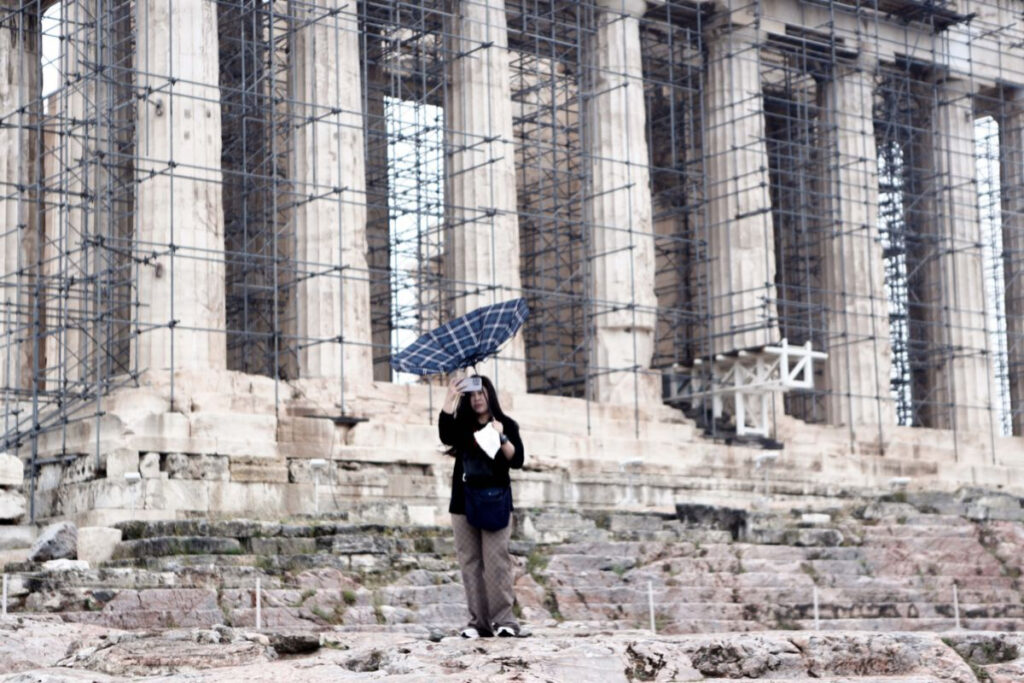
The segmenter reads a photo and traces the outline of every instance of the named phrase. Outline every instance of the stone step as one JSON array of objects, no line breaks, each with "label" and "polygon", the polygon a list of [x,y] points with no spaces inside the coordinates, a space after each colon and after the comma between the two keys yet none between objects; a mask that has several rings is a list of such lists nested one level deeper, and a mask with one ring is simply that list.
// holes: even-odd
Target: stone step
[{"label": "stone step", "polygon": [[163,556],[198,555],[240,555],[245,551],[242,545],[236,537],[174,535],[176,536],[152,536],[133,540],[123,541],[114,548],[112,560],[147,558]]},{"label": "stone step", "polygon": [[[262,593],[266,625],[313,628],[336,624],[393,624],[407,623],[459,625],[464,616],[462,589],[452,572],[448,582],[432,586],[389,586],[373,589],[349,583],[350,588],[325,588],[317,582],[285,588],[270,588],[265,583]],[[253,619],[254,583],[247,586],[230,589],[173,588],[109,591],[82,589],[51,594],[34,592],[22,606],[36,612],[59,611],[65,620],[125,628],[173,627],[178,626],[209,627],[215,624],[248,625]],[[796,616],[774,609],[762,616],[744,605],[716,603],[655,604],[659,631],[667,633],[710,633],[724,630],[739,631],[800,628],[813,629],[814,621],[801,615],[810,613],[808,606]],[[574,603],[568,594],[556,593],[562,618],[617,628],[645,627],[650,616],[644,599],[616,603]],[[862,630],[943,631],[951,629],[954,619],[922,616],[915,618],[888,616],[881,609],[877,615],[832,619],[823,611],[820,623],[822,630]],[[1018,630],[1024,627],[1024,618],[963,618],[964,627],[982,630]],[[336,576],[327,578],[332,585],[346,584]]]},{"label": "stone step", "polygon": [[860,528],[865,538],[874,541],[882,542],[901,539],[931,539],[942,538],[977,539],[978,531],[977,526],[959,517],[948,517],[927,515],[907,518],[898,523],[863,524]]},{"label": "stone step", "polygon": [[958,586],[958,592],[965,602],[988,602],[1006,600],[1021,603],[1021,594],[1010,577],[998,577],[965,579],[959,576],[852,577],[817,575],[813,578],[804,573],[703,571],[697,569],[685,572],[649,572],[627,569],[627,565],[604,559],[598,559],[591,565],[566,566],[562,563],[552,561],[537,573],[554,585],[573,585],[581,588],[606,587],[632,583],[646,586],[648,580],[657,588],[735,590],[754,599],[803,599],[811,595],[816,585],[822,600],[835,594],[871,597],[881,600],[900,600],[952,601],[954,581]]},{"label": "stone step", "polygon": [[135,520],[117,523],[115,527],[121,529],[123,541],[160,537],[226,537],[238,539],[267,538],[277,537],[286,538],[313,538],[349,534],[365,534],[385,536],[402,536],[414,538],[452,535],[449,527],[427,526],[399,527],[373,523],[351,523],[344,521],[318,520],[284,522],[280,523],[255,520],[237,519],[220,521],[194,520],[175,520],[157,521]]},{"label": "stone step", "polygon": [[[822,630],[835,631],[929,631],[940,632],[955,631],[956,623],[954,618],[887,618],[865,619],[853,618],[855,619],[822,619],[820,622]],[[1019,631],[1024,629],[1024,619],[1004,619],[1000,618],[990,619],[983,618],[967,619],[961,618],[961,627],[968,630],[991,631]],[[814,625],[813,619],[796,620],[788,626],[794,629],[813,630]]]},{"label": "stone step", "polygon": [[[884,619],[888,618],[921,619],[940,619],[955,618],[955,606],[950,603],[909,602],[900,603],[838,602],[819,603],[819,618],[833,621],[847,619]],[[960,604],[961,619],[1024,619],[1024,605],[988,604]],[[767,608],[768,612],[789,619],[804,619],[813,618],[814,608],[813,603],[780,603]],[[756,605],[759,603],[745,603],[749,605]]]},{"label": "stone step", "polygon": [[[822,604],[842,599],[860,602],[945,602],[953,600],[951,591],[939,591],[922,588],[823,587],[818,586],[819,600]],[[746,589],[731,591],[744,602],[755,603],[773,601],[784,603],[794,603],[807,601],[811,599],[809,592],[801,589],[783,590],[773,589]],[[959,591],[958,598],[962,604],[1007,604],[1020,605],[1022,601],[1020,593],[1009,589],[995,589],[984,591]],[[677,587],[673,585],[670,590],[676,591]]]},{"label": "stone step", "polygon": [[[794,601],[784,596],[771,600],[763,600],[758,596],[745,596],[741,590],[732,594],[733,599],[722,599],[724,591],[711,595],[711,599],[701,600],[703,596],[697,591],[680,592],[673,589],[659,590],[650,593],[657,610],[671,612],[676,610],[693,611],[694,618],[710,616],[708,612],[727,618],[739,618],[735,612],[749,619],[800,619],[813,617],[814,603],[807,594]],[[615,619],[617,615],[633,615],[637,610],[648,611],[648,590],[643,586],[583,587],[569,583],[548,588],[558,603],[560,612],[567,618],[584,618],[580,610],[596,612]],[[867,618],[872,619],[897,618],[920,619],[953,617],[955,609],[951,602],[932,602],[924,600],[892,601],[859,600],[854,596],[838,594],[829,599],[819,599],[818,608],[821,619]],[[960,603],[960,615],[965,618],[1024,619],[1024,604],[990,603]]]},{"label": "stone step", "polygon": [[336,554],[329,552],[315,552],[306,554],[282,555],[201,555],[179,556],[175,555],[139,558],[110,562],[110,566],[115,567],[144,569],[153,572],[178,572],[188,570],[205,570],[213,568],[250,567],[272,574],[328,568],[366,573],[373,573],[388,570],[407,570],[421,568],[439,571],[445,571],[458,564],[454,556],[441,556],[431,553],[406,553],[394,556],[383,553],[362,553]]},{"label": "stone step", "polygon": [[[128,586],[97,580],[90,582],[83,580],[76,585],[29,585],[33,598],[28,607],[64,610],[70,604],[91,604],[98,600],[102,603],[125,590],[165,589],[209,589],[252,593],[258,576],[266,594],[298,595],[310,586],[300,578],[287,580],[254,572],[218,583],[207,579],[198,581],[179,580],[177,576],[158,576],[148,584],[141,582]],[[667,614],[673,614],[680,610],[690,618],[742,618],[765,621],[809,619],[813,617],[813,604],[809,602],[790,603],[780,600],[769,603],[723,599],[712,594],[709,600],[698,594],[683,595],[675,591],[657,591],[653,596],[656,609]],[[575,586],[556,586],[549,589],[564,617],[583,619],[588,615],[599,614],[610,619],[646,614],[648,607],[647,590],[637,587],[619,587],[610,589],[582,591]],[[820,619],[831,621],[855,619],[948,619],[954,617],[954,606],[948,603],[910,602],[870,602],[845,599],[819,602]],[[459,599],[462,593],[455,569],[445,572],[424,573],[432,577],[430,585],[406,585],[396,583],[378,588],[375,593],[382,604],[400,605],[414,610],[421,606]],[[1024,606],[995,603],[981,604],[964,603],[959,607],[963,619],[1024,619]],[[338,573],[332,584],[342,583],[355,591],[364,590],[356,581]],[[321,586],[317,590],[335,590]]]}]

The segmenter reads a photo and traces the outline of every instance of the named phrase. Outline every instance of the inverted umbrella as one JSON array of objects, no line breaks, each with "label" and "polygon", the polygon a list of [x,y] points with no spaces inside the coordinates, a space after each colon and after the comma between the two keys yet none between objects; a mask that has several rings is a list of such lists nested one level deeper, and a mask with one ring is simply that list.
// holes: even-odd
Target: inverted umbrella
[{"label": "inverted umbrella", "polygon": [[475,309],[425,334],[391,358],[391,366],[399,371],[420,375],[450,372],[473,365],[496,353],[502,345],[514,336],[528,316],[529,310],[525,299],[519,298]]}]

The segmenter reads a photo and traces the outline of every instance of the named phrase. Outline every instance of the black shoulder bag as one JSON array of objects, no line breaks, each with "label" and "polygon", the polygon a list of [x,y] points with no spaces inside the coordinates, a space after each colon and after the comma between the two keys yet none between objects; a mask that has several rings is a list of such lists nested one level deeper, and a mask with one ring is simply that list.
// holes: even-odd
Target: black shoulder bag
[{"label": "black shoulder bag", "polygon": [[511,487],[505,484],[496,485],[491,463],[483,454],[472,451],[464,452],[463,461],[463,485],[465,493],[465,512],[468,523],[475,528],[488,531],[498,531],[508,526],[512,509]]}]

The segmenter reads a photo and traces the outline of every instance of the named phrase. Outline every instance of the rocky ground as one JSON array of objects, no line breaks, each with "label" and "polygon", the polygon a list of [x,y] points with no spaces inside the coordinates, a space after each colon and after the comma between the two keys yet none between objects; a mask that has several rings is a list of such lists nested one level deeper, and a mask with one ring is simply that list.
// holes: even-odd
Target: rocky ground
[{"label": "rocky ground", "polygon": [[108,559],[94,564],[71,558],[6,564],[10,615],[0,620],[0,681],[107,681],[111,680],[272,681],[384,678],[413,681],[466,680],[565,681],[692,680],[973,681],[1024,682],[1024,507],[1018,496],[966,490],[951,494],[909,494],[817,504],[779,502],[755,511],[683,503],[674,515],[613,510],[518,510],[513,537],[518,615],[535,630],[531,639],[465,641],[454,636],[466,614],[450,528],[413,525],[389,513],[282,520],[186,520],[122,523]]},{"label": "rocky ground", "polygon": [[259,632],[228,628],[126,631],[91,625],[66,623],[54,616],[26,615],[0,619],[0,681],[7,683],[103,683],[126,680],[229,682],[331,681],[357,679],[408,681],[567,681],[582,682],[760,680],[812,679],[829,681],[926,683],[931,681],[1013,683],[1024,681],[1024,635],[983,632],[932,633],[777,632],[659,636],[640,631],[597,631],[568,623],[538,630],[531,638],[466,640],[429,631],[425,628],[354,630],[337,627],[319,633],[266,630]]}]

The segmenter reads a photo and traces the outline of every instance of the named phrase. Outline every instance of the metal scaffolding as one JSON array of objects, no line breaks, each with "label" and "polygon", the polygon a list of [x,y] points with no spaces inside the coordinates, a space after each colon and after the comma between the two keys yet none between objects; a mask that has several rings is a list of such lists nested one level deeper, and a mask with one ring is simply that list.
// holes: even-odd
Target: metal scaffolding
[{"label": "metal scaffolding", "polygon": [[[794,387],[772,408],[804,421],[848,426],[854,442],[856,402],[877,404],[876,423],[969,430],[986,420],[994,434],[1024,434],[1024,255],[1024,117],[1018,94],[1024,34],[1019,0],[971,3],[970,14],[950,2],[793,0],[779,16],[756,1],[742,7],[674,0],[650,4],[639,20],[652,217],[649,232],[597,223],[587,211],[596,188],[592,106],[602,75],[593,54],[600,23],[620,20],[614,3],[506,0],[507,68],[511,98],[521,289],[531,308],[523,359],[528,391],[589,399],[596,376],[623,371],[665,382],[665,397],[700,421],[713,436],[739,432],[735,410],[714,408],[737,372],[716,369],[782,346],[828,353],[828,363],[816,356],[813,388]],[[140,381],[139,340],[183,325],[174,315],[156,320],[140,294],[140,278],[191,278],[189,262],[224,265],[223,328],[204,330],[224,339],[227,369],[288,381],[300,376],[302,350],[355,344],[344,335],[309,336],[297,319],[304,283],[324,277],[368,286],[374,380],[395,382],[387,361],[396,349],[453,314],[460,296],[496,285],[455,278],[447,261],[456,212],[448,183],[455,131],[448,110],[453,66],[473,56],[456,42],[457,2],[203,0],[215,8],[219,98],[148,70],[141,13],[171,0],[0,1],[0,197],[3,244],[3,397],[5,449],[33,449],[34,439],[104,415],[104,396]],[[358,32],[361,109],[361,136],[363,177],[358,191],[294,175],[298,156],[333,154],[323,143],[299,148],[296,135],[308,123],[338,115],[297,87],[297,42],[316,26]],[[171,177],[167,205],[180,208],[197,199],[172,194],[214,184],[222,195],[223,247],[141,240],[140,191],[160,177]],[[144,150],[139,104],[182,106],[192,99],[220,111],[220,164],[196,168],[175,145]],[[592,286],[604,230],[628,230],[630,240],[653,239],[655,307],[600,299]],[[324,201],[365,208],[365,266],[302,257],[296,239],[296,217],[305,206]],[[599,321],[623,308],[654,319],[652,356],[627,367],[607,367],[594,352]],[[849,75],[868,96],[873,133],[859,138],[875,158],[859,160],[844,140],[850,120],[837,82]],[[768,281],[726,286],[720,273],[746,267],[730,256],[750,234]],[[724,69],[753,73],[760,86],[740,92],[724,114],[712,92]],[[956,409],[964,368],[982,368],[985,402]],[[842,376],[862,371],[865,358],[891,374],[887,386],[867,392]],[[727,183],[738,194],[766,190],[769,203],[724,212]],[[874,187],[846,193],[852,159],[871,167]],[[859,268],[877,269],[884,281],[846,289]],[[737,238],[732,226],[753,216],[767,228]],[[730,165],[738,151],[764,161],[749,168]],[[760,334],[758,345],[729,343],[745,329]],[[984,281],[975,283],[963,272],[984,260]],[[972,165],[941,158],[973,148]],[[876,254],[862,264],[845,255]],[[353,370],[342,363],[341,384]]]}]

